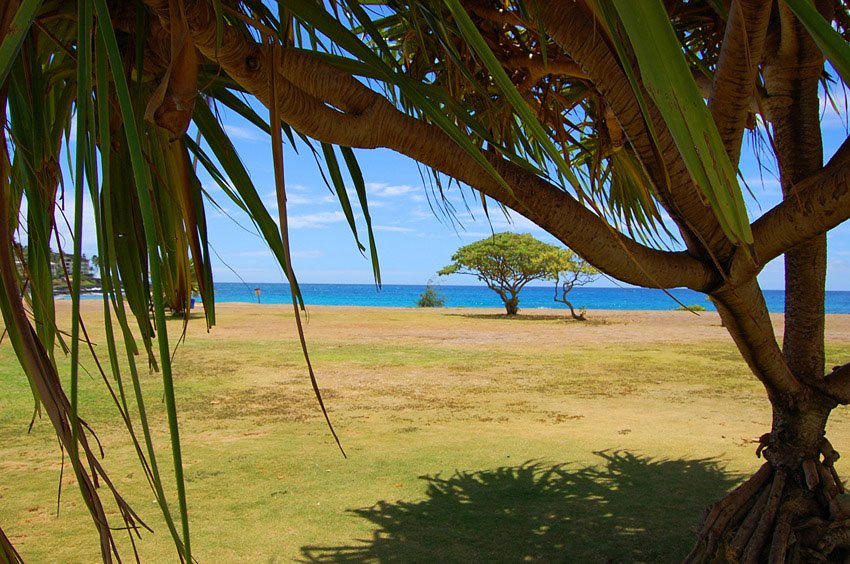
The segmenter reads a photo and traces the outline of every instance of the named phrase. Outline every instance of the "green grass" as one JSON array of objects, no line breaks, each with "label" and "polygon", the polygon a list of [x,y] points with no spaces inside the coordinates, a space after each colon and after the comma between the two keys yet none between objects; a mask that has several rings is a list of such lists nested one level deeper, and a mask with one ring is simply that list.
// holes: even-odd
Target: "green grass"
[{"label": "green grass", "polygon": [[[551,561],[679,561],[688,550],[704,506],[758,466],[750,439],[767,430],[770,416],[764,395],[721,329],[696,319],[714,337],[689,340],[682,332],[644,337],[642,326],[620,318],[578,324],[547,317],[513,320],[417,310],[314,310],[306,330],[329,410],[350,458],[343,460],[325,427],[308,383],[289,315],[284,308],[223,306],[218,327],[207,335],[200,322],[191,323],[187,342],[179,347],[174,363],[194,549],[201,562],[376,561],[424,562]],[[8,345],[0,349],[0,523],[28,562],[89,562],[98,560],[94,531],[66,468],[59,517],[56,508],[61,457],[49,423],[38,420],[31,434],[25,433],[32,411],[31,394]],[[144,562],[173,562],[177,557],[130,445],[124,437],[99,376],[81,376],[81,413],[98,431],[114,481],[157,534],[144,534],[138,548]],[[166,418],[159,378],[146,372],[143,382],[163,470],[167,472],[169,456]],[[850,436],[845,412],[836,412],[829,434],[840,451]],[[850,342],[831,341],[827,352],[833,364],[850,355]],[[92,319],[89,324],[97,342],[103,329]],[[118,534],[130,556],[127,535]],[[592,331],[610,338],[597,341]]]}]

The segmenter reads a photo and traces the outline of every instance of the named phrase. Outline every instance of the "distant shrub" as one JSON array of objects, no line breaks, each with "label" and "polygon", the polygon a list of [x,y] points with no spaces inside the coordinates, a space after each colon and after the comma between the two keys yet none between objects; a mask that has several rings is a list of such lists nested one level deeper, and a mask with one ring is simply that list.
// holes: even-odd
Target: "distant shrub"
[{"label": "distant shrub", "polygon": [[682,306],[676,307],[676,311],[683,311],[702,312],[707,311],[706,307],[701,305],[695,304],[696,305]]},{"label": "distant shrub", "polygon": [[445,298],[435,289],[433,285],[429,283],[426,286],[425,290],[421,293],[417,303],[417,307],[443,307],[445,304]]}]

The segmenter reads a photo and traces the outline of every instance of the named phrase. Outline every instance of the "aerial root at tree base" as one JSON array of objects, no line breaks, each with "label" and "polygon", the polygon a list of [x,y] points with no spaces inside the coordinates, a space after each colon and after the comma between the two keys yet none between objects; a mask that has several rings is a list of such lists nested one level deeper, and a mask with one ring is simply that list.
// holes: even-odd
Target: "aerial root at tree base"
[{"label": "aerial root at tree base", "polygon": [[[839,498],[845,489],[833,465],[839,456],[827,439],[822,440],[819,457],[803,460],[794,468],[767,462],[750,478],[709,508],[699,531],[696,546],[685,559],[685,563],[727,562],[760,563],[850,562],[850,507]],[[768,433],[762,437],[756,453],[761,454],[770,437]]]}]

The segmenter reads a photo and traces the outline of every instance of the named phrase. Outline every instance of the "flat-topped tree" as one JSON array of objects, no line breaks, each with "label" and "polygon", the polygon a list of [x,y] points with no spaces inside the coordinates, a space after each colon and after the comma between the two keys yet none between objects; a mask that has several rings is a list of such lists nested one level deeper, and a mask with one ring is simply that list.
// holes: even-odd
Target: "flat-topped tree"
[{"label": "flat-topped tree", "polygon": [[530,282],[537,280],[556,280],[561,267],[565,265],[566,258],[558,247],[541,242],[529,234],[520,234],[509,232],[502,232],[460,248],[451,256],[452,263],[439,271],[437,275],[465,274],[475,276],[497,294],[503,302],[508,315],[517,315],[519,307],[519,292]]},{"label": "flat-topped tree", "polygon": [[[65,449],[98,532],[105,561],[114,553],[111,529],[94,485],[100,469],[51,358],[56,342],[48,255],[59,193],[75,204],[75,255],[80,255],[82,200],[93,190],[103,293],[109,297],[124,332],[133,318],[151,362],[158,348],[165,388],[170,391],[169,352],[162,299],[163,261],[185,271],[192,255],[209,324],[215,320],[201,187],[190,161],[195,157],[252,216],[287,274],[289,261],[279,233],[213,110],[194,102],[199,92],[267,130],[269,120],[278,151],[280,129],[325,143],[324,156],[340,146],[364,205],[363,181],[349,148],[391,148],[525,215],[608,275],[635,285],[657,288],[687,287],[708,295],[773,408],[773,422],[758,451],[768,460],[756,475],[709,511],[690,560],[844,561],[850,553],[850,527],[836,493],[841,490],[825,428],[832,409],[850,402],[850,363],[826,371],[824,349],[826,233],[850,218],[850,141],[824,164],[819,91],[850,77],[849,16],[845,0],[602,0],[391,2],[279,2],[274,12],[261,0],[142,0],[138,2],[8,0],[0,4],[0,215],[0,306],[12,345]],[[745,130],[755,125],[771,142],[757,144],[762,161],[776,161],[784,200],[750,221],[736,177]],[[774,333],[757,276],[768,261],[785,254],[786,315],[782,345]],[[183,531],[171,517],[154,459],[147,467],[172,536],[184,557],[190,556],[173,392],[165,396],[172,430]],[[59,191],[62,142],[75,124],[74,190]],[[16,233],[26,233],[30,279],[25,285],[16,272],[12,250]],[[268,116],[258,116],[239,96],[252,96],[270,109]],[[335,190],[352,225],[356,224],[344,184]],[[203,135],[200,145],[184,134],[192,122]],[[75,322],[70,341],[76,367],[79,330]],[[127,524],[135,523],[134,513],[116,496]],[[16,231],[26,195],[26,229]],[[279,210],[285,210],[285,195],[278,181]],[[152,295],[156,316],[152,324],[147,312]],[[20,296],[22,286],[30,293],[26,309]],[[664,241],[667,227],[680,243]]]}]

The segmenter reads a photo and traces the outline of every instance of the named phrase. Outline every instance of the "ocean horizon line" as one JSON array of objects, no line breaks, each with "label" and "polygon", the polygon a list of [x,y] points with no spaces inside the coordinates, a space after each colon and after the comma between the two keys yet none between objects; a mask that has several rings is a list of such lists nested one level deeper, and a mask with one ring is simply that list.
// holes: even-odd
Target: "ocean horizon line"
[{"label": "ocean horizon line", "polygon": [[[684,288],[664,290],[635,287],[605,287],[583,286],[574,289],[567,295],[573,306],[590,310],[618,310],[651,311],[675,310],[683,306],[703,308],[707,311],[717,311],[705,294]],[[383,284],[380,288],[373,284],[341,283],[298,283],[305,305],[385,307],[415,307],[427,284]],[[217,303],[291,304],[289,284],[281,282],[271,283],[249,282],[219,282],[214,284]],[[497,294],[485,286],[467,285],[431,284],[445,301],[445,307],[471,308],[503,308],[503,303]],[[554,300],[555,289],[554,284],[547,286],[526,286],[519,294],[519,309],[566,309],[566,305]],[[826,291],[826,313],[850,314],[850,291],[831,291]],[[771,313],[784,313],[784,290],[764,290],[765,301]]]}]

